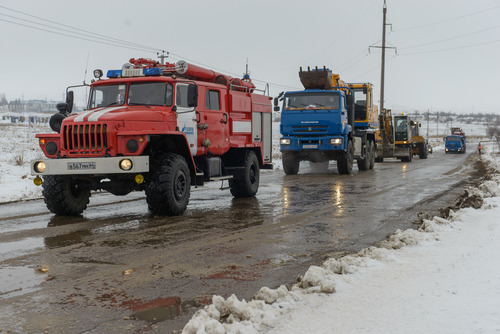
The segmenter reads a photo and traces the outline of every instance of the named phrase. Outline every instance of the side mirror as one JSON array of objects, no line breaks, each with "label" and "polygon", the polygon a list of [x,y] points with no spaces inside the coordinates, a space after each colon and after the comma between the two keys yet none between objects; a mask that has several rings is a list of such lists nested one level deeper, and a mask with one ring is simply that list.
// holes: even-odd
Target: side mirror
[{"label": "side mirror", "polygon": [[191,107],[195,107],[197,106],[198,94],[198,86],[195,84],[189,84],[188,89],[188,106]]},{"label": "side mirror", "polygon": [[66,101],[67,107],[66,111],[68,114],[72,112],[74,101],[74,93],[73,91],[69,91],[67,92]]},{"label": "side mirror", "polygon": [[273,99],[274,107],[274,111],[278,111],[280,110],[279,105],[279,99],[280,98],[276,97]]}]

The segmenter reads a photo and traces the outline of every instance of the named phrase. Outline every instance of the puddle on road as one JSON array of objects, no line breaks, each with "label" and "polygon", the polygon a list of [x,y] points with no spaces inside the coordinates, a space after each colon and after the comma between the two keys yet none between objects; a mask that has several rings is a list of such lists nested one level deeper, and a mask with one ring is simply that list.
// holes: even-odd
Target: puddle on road
[{"label": "puddle on road", "polygon": [[44,282],[48,277],[46,273],[43,273],[33,268],[27,267],[7,267],[5,268],[0,268],[0,277],[2,277],[2,281],[0,287],[0,299],[4,299],[22,295],[41,289],[40,284]]},{"label": "puddle on road", "polygon": [[43,238],[26,238],[18,241],[6,242],[0,243],[0,261],[6,261],[4,260],[15,258],[33,252],[33,250],[44,247],[44,242]]},{"label": "puddle on road", "polygon": [[155,323],[167,320],[171,320],[178,316],[188,313],[191,308],[198,308],[211,301],[198,302],[193,300],[183,301],[177,297],[169,297],[167,298],[159,298],[150,302],[140,303],[134,301],[129,307],[136,312],[130,317],[134,319],[146,321],[151,323]]}]

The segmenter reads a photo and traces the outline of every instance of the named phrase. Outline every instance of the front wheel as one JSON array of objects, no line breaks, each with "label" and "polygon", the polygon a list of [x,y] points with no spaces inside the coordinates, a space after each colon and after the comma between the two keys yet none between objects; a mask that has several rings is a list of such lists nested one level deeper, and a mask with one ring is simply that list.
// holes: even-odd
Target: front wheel
[{"label": "front wheel", "polygon": [[349,140],[347,144],[347,150],[341,154],[337,160],[337,166],[339,174],[349,174],[352,172],[354,155],[354,150],[352,142],[352,140]]},{"label": "front wheel", "polygon": [[286,151],[282,152],[282,157],[283,169],[286,175],[295,175],[298,173],[300,166],[300,161],[297,157],[296,153],[292,151]]},{"label": "front wheel", "polygon": [[61,175],[49,175],[44,177],[42,187],[43,185],[43,192],[44,200],[48,209],[53,213],[57,215],[69,216],[81,214],[86,209],[89,202],[90,194],[90,186],[87,182],[76,180],[69,176]]},{"label": "front wheel", "polygon": [[230,188],[231,194],[235,197],[252,197],[257,193],[259,185],[260,175],[260,171],[259,162],[256,155],[254,151],[248,151],[246,155],[244,163],[243,170],[237,172],[230,181]]},{"label": "front wheel", "polygon": [[167,153],[155,157],[151,164],[152,170],[152,174],[151,179],[145,190],[149,210],[155,215],[170,216],[181,215],[186,209],[189,201],[191,181],[189,169],[186,161],[182,156],[172,153]]}]

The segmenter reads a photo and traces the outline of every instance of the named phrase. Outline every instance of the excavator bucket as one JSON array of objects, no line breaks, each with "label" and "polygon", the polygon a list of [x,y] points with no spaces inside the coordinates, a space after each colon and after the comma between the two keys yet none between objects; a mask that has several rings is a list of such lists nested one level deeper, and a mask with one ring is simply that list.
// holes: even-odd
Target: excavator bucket
[{"label": "excavator bucket", "polygon": [[302,71],[302,68],[300,68],[299,77],[305,89],[317,89],[332,90],[332,72],[328,70],[324,67],[323,69],[316,68],[310,71],[309,66],[307,71]]}]

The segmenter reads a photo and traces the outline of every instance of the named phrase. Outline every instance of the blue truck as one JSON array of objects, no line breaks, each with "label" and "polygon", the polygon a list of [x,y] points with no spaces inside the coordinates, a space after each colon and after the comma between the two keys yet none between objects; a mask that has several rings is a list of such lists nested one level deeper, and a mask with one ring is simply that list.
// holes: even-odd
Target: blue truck
[{"label": "blue truck", "polygon": [[456,153],[460,153],[462,154],[466,153],[466,136],[463,130],[459,128],[451,128],[451,135],[449,135],[444,138],[445,142],[445,153],[447,154],[452,152]]},{"label": "blue truck", "polygon": [[338,74],[333,73],[325,67],[321,69],[316,68],[305,71],[300,68],[299,76],[305,90],[282,93],[274,100],[275,110],[279,110],[278,101],[282,101],[280,131],[282,135],[280,139],[280,148],[284,172],[288,175],[298,174],[301,161],[309,161],[312,167],[316,165],[328,167],[328,161],[336,160],[339,174],[350,174],[353,168],[354,159],[356,159],[359,170],[373,169],[375,160],[375,132],[378,127],[378,117],[377,107],[373,105],[373,86],[369,83],[346,83],[341,80]]}]

